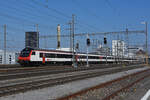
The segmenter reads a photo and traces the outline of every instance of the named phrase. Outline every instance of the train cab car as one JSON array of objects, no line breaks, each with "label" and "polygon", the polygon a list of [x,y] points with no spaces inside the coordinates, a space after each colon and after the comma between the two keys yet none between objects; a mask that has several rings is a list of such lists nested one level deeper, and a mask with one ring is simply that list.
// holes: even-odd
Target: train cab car
[{"label": "train cab car", "polygon": [[24,48],[21,52],[18,58],[18,63],[22,65],[30,65],[31,62],[30,61],[31,56],[32,52],[32,50],[35,50],[31,48]]}]

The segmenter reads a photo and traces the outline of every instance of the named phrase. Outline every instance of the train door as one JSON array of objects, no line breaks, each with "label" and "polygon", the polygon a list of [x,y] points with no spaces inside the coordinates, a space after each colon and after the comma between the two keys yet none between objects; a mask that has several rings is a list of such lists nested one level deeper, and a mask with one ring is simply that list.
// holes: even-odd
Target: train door
[{"label": "train door", "polygon": [[100,62],[98,63],[102,63],[103,61],[103,56],[99,56]]},{"label": "train door", "polygon": [[45,53],[43,53],[42,62],[44,65],[45,63]]},{"label": "train door", "polygon": [[103,58],[103,56],[99,56],[100,60],[100,62]]}]

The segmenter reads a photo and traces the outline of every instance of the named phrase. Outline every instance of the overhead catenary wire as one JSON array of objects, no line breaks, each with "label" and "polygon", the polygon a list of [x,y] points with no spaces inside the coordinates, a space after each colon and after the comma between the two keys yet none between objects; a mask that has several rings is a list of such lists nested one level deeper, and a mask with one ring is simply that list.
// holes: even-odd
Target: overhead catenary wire
[{"label": "overhead catenary wire", "polygon": [[[26,25],[30,23],[34,25],[35,24],[39,24],[39,25],[43,30],[43,28],[48,29],[54,29],[56,28],[51,26],[47,24],[45,24],[45,23],[41,21],[39,23],[39,20],[44,19],[45,19],[45,21],[48,22],[46,20],[49,20],[47,17],[47,19],[45,18],[41,18],[37,15],[38,16],[30,14],[30,12],[25,12],[27,11],[24,12],[21,8],[21,11],[18,7],[18,9],[15,7],[9,6],[5,12],[6,13],[2,12],[0,15],[0,16],[14,23],[19,23],[19,21],[21,25],[22,23],[24,26],[28,26],[30,25]],[[13,14],[10,15],[10,14],[6,14],[9,13],[9,12],[12,13],[12,12],[9,11],[14,11]],[[17,17],[15,16],[14,15],[14,14],[19,15]],[[33,10],[32,12],[34,12]],[[30,20],[31,19],[33,20]],[[13,21],[14,20],[16,21]]]},{"label": "overhead catenary wire", "polygon": [[[57,21],[57,20],[63,20],[63,18],[50,14],[49,12],[45,12],[45,10],[41,10],[39,7],[41,7],[41,6],[37,7],[35,5],[38,5],[36,3],[33,2],[33,3],[29,2],[28,3],[27,2],[24,2],[24,0],[15,0],[17,1],[24,4],[24,5],[23,7],[25,7],[26,9],[29,9],[29,12],[31,10],[33,14],[33,12],[38,12],[36,14],[40,14],[41,16],[45,16],[46,17],[47,16],[47,17],[51,17],[51,18],[56,19],[55,21]],[[40,14],[40,13],[43,13],[43,14]],[[32,11],[33,9],[34,11]],[[31,1],[32,1],[32,0]],[[43,6],[42,6],[43,7]],[[45,7],[44,8],[45,8]]]},{"label": "overhead catenary wire", "polygon": [[71,18],[71,17],[62,12],[57,10],[53,8],[51,8],[47,6],[44,4],[43,4],[36,0],[30,0],[36,4],[48,9],[51,11],[52,11],[66,18]]},{"label": "overhead catenary wire", "polygon": [[[90,11],[88,8],[85,8],[83,5],[81,6],[81,4],[77,0],[71,0],[73,3],[75,3],[78,7],[81,8],[81,10],[84,10],[84,11],[88,12],[88,15],[95,17],[97,20],[102,21],[102,18],[100,18],[101,17],[96,14],[93,11]],[[99,30],[99,28],[96,27],[85,22],[85,21],[77,20],[77,22],[81,23],[83,25],[87,26],[88,28],[90,28],[90,29]],[[78,17],[78,18],[80,18]],[[82,23],[83,23],[83,24]]]},{"label": "overhead catenary wire", "polygon": [[45,24],[34,21],[29,20],[26,18],[22,18],[10,15],[3,12],[1,12],[0,15],[1,16],[5,17],[6,19],[6,17],[12,19],[13,19],[19,22],[27,23],[38,24],[46,28],[53,28],[54,29],[56,27],[52,27],[51,25],[51,27]]},{"label": "overhead catenary wire", "polygon": [[[27,17],[28,18],[28,17],[32,17],[33,20],[42,20],[43,21],[44,20],[44,21],[47,21],[49,18],[48,16],[43,16],[43,14],[35,14],[35,13],[33,13],[34,11],[31,12],[30,10],[27,11],[28,10],[20,9],[16,7],[10,6],[4,9],[9,9],[7,11],[9,10],[9,11],[13,11],[15,13],[23,16],[22,17]],[[6,5],[0,6],[1,7],[4,8],[4,6],[6,6]],[[56,22],[56,21],[53,20],[50,20]],[[58,21],[58,20],[57,20]]]},{"label": "overhead catenary wire", "polygon": [[[127,32],[125,31],[120,31],[116,32],[98,32],[84,33],[80,33],[73,35],[76,36],[87,36],[87,34],[90,36],[99,35],[112,34],[122,34]],[[133,31],[128,31],[129,34],[134,33],[145,33],[145,30],[137,30]],[[41,34],[40,38],[50,38],[57,37],[57,35],[52,35],[42,36]],[[59,35],[62,37],[68,37],[71,35]]]},{"label": "overhead catenary wire", "polygon": [[[58,14],[63,16],[64,17],[68,19],[69,18],[70,20],[71,17],[60,11],[53,8],[48,7],[44,4],[41,3],[36,0],[32,0],[33,2],[34,3],[38,5],[42,6],[47,9],[49,9],[49,10],[54,12]],[[78,20],[75,21],[82,22],[79,24],[84,23],[81,25],[84,25],[88,27],[88,28],[99,29],[97,28],[96,28],[92,25],[90,25],[82,21]]]},{"label": "overhead catenary wire", "polygon": [[97,19],[101,21],[103,19],[99,18],[101,17],[99,16],[88,8],[87,8],[83,5],[82,5],[76,0],[70,0],[80,8],[82,9],[80,10],[83,10],[87,12],[89,12],[87,13],[91,16],[93,16]]},{"label": "overhead catenary wire", "polygon": [[[32,4],[32,2],[28,3],[22,1],[23,0],[18,0],[20,1],[23,3],[25,3],[25,5],[34,9],[39,12],[41,9],[38,8],[42,6],[35,7],[37,6],[34,5],[38,5],[33,2]],[[55,18],[57,19],[54,21],[58,20],[56,21],[61,20],[60,22],[60,23],[62,27],[63,23],[61,23],[61,21],[64,21],[64,18],[60,17],[58,17],[54,15],[51,14],[50,17]],[[46,13],[45,10],[42,10],[42,13],[45,12],[44,15],[47,15],[45,16],[49,17],[49,12]],[[43,7],[46,9],[47,9],[47,8]],[[49,29],[48,26],[47,29]],[[47,20],[49,20],[48,18]],[[54,27],[53,29],[55,29]],[[48,9],[48,10],[49,10],[50,9]],[[41,13],[41,12],[40,11],[40,13]],[[52,16],[51,17],[51,15],[52,15]]]},{"label": "overhead catenary wire", "polygon": [[118,14],[118,16],[120,16],[120,12],[118,12],[116,8],[113,7],[109,0],[105,0],[105,1],[109,7],[113,10],[114,13]]}]

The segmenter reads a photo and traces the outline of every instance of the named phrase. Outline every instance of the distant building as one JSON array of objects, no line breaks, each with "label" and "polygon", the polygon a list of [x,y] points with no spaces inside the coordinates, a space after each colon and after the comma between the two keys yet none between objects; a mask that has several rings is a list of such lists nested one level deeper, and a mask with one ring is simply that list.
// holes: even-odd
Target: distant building
[{"label": "distant building", "polygon": [[4,55],[4,51],[2,50],[0,50],[0,64],[16,64],[17,63],[17,59],[19,54],[20,53],[12,52],[7,51],[6,54],[6,61],[3,60],[5,60]]},{"label": "distant building", "polygon": [[137,57],[144,58],[146,57],[146,52],[140,49],[140,50],[137,51],[136,54]]},{"label": "distant building", "polygon": [[38,48],[39,48],[39,33],[37,32],[26,32],[25,35],[25,47]]},{"label": "distant building", "polygon": [[111,55],[110,50],[110,48],[102,45],[99,45],[97,49],[96,50],[96,51],[98,54],[107,55],[105,54],[110,55]]},{"label": "distant building", "polygon": [[[66,51],[72,51],[74,50],[72,50],[69,48],[59,48],[55,50]],[[74,51],[75,52],[75,49]]]},{"label": "distant building", "polygon": [[125,47],[125,42],[120,40],[112,40],[112,55],[115,56],[125,56],[126,46]]},{"label": "distant building", "polygon": [[143,51],[143,48],[135,46],[129,46],[128,49],[128,56],[130,57],[137,56],[138,53],[137,52],[141,53],[138,51]]}]

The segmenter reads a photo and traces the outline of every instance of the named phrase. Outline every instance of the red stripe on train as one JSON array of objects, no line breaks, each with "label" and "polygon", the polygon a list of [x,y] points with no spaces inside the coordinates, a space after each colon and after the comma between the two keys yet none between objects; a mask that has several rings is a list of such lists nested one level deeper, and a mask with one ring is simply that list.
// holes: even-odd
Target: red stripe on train
[{"label": "red stripe on train", "polygon": [[26,61],[30,61],[31,53],[32,55],[32,49],[28,57],[20,57],[19,55],[18,59],[21,60]]},{"label": "red stripe on train", "polygon": [[30,61],[30,56],[28,57],[18,57],[19,60]]}]

